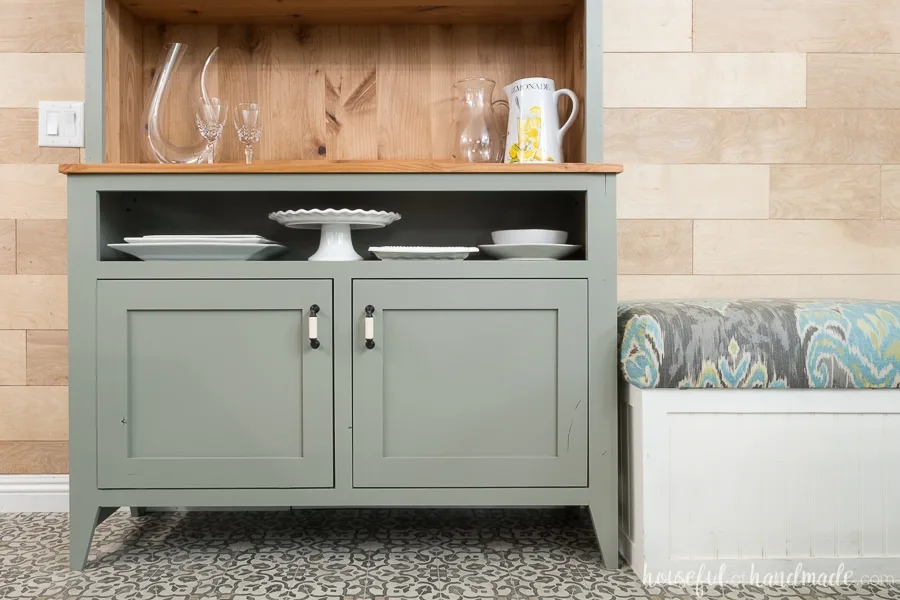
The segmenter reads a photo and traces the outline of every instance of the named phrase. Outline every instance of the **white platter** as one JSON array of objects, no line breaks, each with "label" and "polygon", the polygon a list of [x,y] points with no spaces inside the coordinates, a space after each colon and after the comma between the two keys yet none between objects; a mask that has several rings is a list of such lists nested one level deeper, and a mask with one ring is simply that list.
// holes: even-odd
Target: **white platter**
[{"label": "white platter", "polygon": [[124,238],[125,242],[131,244],[163,244],[193,242],[208,242],[238,244],[258,243],[261,244],[271,244],[276,243],[261,236],[255,235],[150,235],[139,237],[128,237]]},{"label": "white platter", "polygon": [[562,244],[493,244],[478,246],[482,251],[492,257],[502,260],[555,260],[570,255],[581,247],[580,245]]},{"label": "white platter", "polygon": [[400,219],[400,215],[393,212],[369,210],[335,209],[310,209],[306,210],[278,211],[270,213],[269,218],[289,228],[317,228],[322,225],[329,224],[349,225],[353,229],[377,228],[384,227]]},{"label": "white platter", "polygon": [[478,248],[472,247],[437,247],[415,246],[387,246],[383,247],[370,247],[369,251],[376,255],[380,260],[463,260],[470,254],[479,252]]},{"label": "white platter", "polygon": [[177,261],[200,260],[232,261],[265,260],[281,254],[287,250],[285,246],[274,244],[261,244],[257,243],[245,244],[206,242],[182,242],[169,244],[151,243],[126,243],[108,244],[109,247],[132,255],[142,260],[149,261]]}]

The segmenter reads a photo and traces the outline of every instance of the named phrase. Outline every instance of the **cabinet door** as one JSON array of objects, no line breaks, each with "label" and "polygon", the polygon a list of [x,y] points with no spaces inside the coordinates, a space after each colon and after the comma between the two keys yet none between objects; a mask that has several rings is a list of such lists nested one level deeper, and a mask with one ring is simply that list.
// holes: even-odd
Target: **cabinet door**
[{"label": "cabinet door", "polygon": [[[220,488],[333,487],[332,285],[330,280],[292,281],[227,281],[100,281],[98,292],[98,480],[100,488]],[[308,335],[310,307],[318,304],[318,348],[312,348]]]},{"label": "cabinet door", "polygon": [[[353,380],[354,487],[575,487],[587,485],[587,284],[581,280],[356,280],[352,288],[355,319]],[[374,307],[374,348],[366,346],[365,317],[367,304]]]}]

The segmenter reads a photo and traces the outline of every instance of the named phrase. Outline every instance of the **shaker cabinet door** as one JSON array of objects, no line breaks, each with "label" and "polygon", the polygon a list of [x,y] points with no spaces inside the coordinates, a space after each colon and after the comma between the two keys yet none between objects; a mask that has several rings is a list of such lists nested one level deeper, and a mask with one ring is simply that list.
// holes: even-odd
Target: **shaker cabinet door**
[{"label": "shaker cabinet door", "polygon": [[[306,488],[333,487],[332,284],[330,280],[162,281],[100,281],[98,291],[98,482],[100,488]],[[318,345],[309,341],[310,326],[317,326]],[[319,306],[317,321],[310,322],[310,306]]]},{"label": "shaker cabinet door", "polygon": [[353,479],[355,487],[578,487],[587,485],[587,286],[585,280],[356,280],[353,285],[354,332],[353,367]]}]

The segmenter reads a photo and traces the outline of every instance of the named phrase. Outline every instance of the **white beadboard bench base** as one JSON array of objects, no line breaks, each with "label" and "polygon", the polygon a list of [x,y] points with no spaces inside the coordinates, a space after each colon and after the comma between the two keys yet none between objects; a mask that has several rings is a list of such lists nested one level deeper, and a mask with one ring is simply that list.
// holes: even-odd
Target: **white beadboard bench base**
[{"label": "white beadboard bench base", "polygon": [[892,577],[900,583],[900,390],[722,390],[639,389],[620,381],[620,543],[622,554],[645,583],[676,582],[699,572],[716,578],[723,568],[726,580],[761,583],[764,575],[849,573],[847,581],[863,581],[875,577]]}]

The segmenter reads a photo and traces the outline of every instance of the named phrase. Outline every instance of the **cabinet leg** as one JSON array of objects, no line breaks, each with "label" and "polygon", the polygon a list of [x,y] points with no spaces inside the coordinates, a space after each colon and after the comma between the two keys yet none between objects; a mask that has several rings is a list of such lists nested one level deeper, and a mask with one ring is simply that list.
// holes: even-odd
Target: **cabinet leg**
[{"label": "cabinet leg", "polygon": [[70,537],[70,568],[74,571],[80,571],[84,569],[90,549],[93,534],[96,527],[117,510],[118,507],[99,507],[91,505],[79,506],[72,505],[70,509],[69,521]]},{"label": "cabinet leg", "polygon": [[131,517],[141,517],[146,515],[146,507],[130,507]]},{"label": "cabinet leg", "polygon": [[604,566],[608,569],[619,569],[618,537],[618,515],[616,506],[610,508],[597,504],[591,504],[590,511],[594,530],[601,550]]}]

